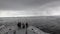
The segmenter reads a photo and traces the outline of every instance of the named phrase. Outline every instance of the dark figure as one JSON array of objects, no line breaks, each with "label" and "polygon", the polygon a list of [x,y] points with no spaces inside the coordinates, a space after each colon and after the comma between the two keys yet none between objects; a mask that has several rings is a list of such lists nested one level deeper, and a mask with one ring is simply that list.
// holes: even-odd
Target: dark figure
[{"label": "dark figure", "polygon": [[25,28],[25,24],[23,22],[22,24],[22,28],[24,29]]},{"label": "dark figure", "polygon": [[29,34],[27,32],[28,24],[27,22],[26,25],[26,33],[24,34]]},{"label": "dark figure", "polygon": [[21,22],[18,22],[17,26],[20,28],[21,28]]},{"label": "dark figure", "polygon": [[26,29],[28,27],[28,23],[26,23]]}]

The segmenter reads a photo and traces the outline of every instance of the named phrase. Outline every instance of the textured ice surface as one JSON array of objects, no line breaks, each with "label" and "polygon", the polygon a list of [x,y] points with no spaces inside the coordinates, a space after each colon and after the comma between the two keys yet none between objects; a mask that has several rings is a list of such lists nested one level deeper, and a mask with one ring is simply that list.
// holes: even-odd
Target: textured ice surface
[{"label": "textured ice surface", "polygon": [[[8,24],[6,23],[0,26],[0,34],[5,34],[7,32],[11,31],[14,32],[14,30],[17,30],[17,27],[16,24],[13,24],[13,23],[11,24],[11,23],[8,23]],[[12,25],[13,24],[13,25]]]},{"label": "textured ice surface", "polygon": [[33,26],[29,26],[31,27],[28,27],[28,30],[33,32],[37,34],[48,34],[50,33],[46,33],[39,29]]}]

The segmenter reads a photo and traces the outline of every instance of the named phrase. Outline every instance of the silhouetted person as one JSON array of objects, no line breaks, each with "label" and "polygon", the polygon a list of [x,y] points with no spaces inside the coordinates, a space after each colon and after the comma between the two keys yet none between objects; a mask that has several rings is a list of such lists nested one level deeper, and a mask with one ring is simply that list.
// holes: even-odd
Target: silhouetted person
[{"label": "silhouetted person", "polygon": [[22,28],[24,29],[25,28],[25,24],[23,22],[22,24]]},{"label": "silhouetted person", "polygon": [[27,31],[28,23],[26,21],[26,33],[24,34],[28,34]]},{"label": "silhouetted person", "polygon": [[26,29],[28,27],[28,23],[26,23]]},{"label": "silhouetted person", "polygon": [[21,22],[18,22],[17,26],[20,28],[21,28]]}]

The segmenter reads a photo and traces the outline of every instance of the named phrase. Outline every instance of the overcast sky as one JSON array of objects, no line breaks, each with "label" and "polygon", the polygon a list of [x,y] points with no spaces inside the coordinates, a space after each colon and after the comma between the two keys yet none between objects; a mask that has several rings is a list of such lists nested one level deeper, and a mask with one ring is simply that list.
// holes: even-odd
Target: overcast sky
[{"label": "overcast sky", "polygon": [[30,8],[35,8],[40,7],[40,6],[50,2],[57,1],[59,0],[0,0],[0,9],[13,10],[24,10]]},{"label": "overcast sky", "polygon": [[[11,15],[11,12],[13,15],[19,15],[19,16],[29,16],[30,15],[30,16],[41,16],[41,15],[47,15],[47,9],[50,15],[52,11],[52,9],[54,13],[53,15],[55,14],[58,14],[59,12],[55,13],[54,10],[56,11],[56,9],[54,9],[55,7],[60,9],[59,6],[60,6],[59,4],[60,4],[60,0],[0,0],[0,16],[6,16],[7,14],[9,15]],[[54,9],[54,10],[53,9]],[[51,12],[50,12],[51,11]],[[9,13],[9,14],[8,14]]]}]

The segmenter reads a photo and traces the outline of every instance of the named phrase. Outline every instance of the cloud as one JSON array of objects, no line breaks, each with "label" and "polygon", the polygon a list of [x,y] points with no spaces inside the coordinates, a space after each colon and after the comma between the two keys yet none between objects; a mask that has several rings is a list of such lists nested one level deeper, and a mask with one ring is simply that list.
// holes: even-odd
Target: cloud
[{"label": "cloud", "polygon": [[[26,16],[51,16],[53,14],[53,15],[59,15],[60,12],[59,12],[60,10],[59,9],[60,9],[60,1],[55,1],[55,0],[5,0],[3,1],[3,0],[0,0],[0,17],[26,17]],[[47,1],[48,1],[48,2]],[[54,2],[53,2],[54,1]],[[59,8],[58,7],[59,7]],[[58,12],[57,11],[58,11]],[[54,14],[53,13],[54,13]]]},{"label": "cloud", "polygon": [[54,0],[0,0],[0,10],[21,10],[32,9],[33,7],[33,9],[38,7],[46,3],[53,1],[56,1]]},{"label": "cloud", "polygon": [[31,12],[33,11],[28,12],[24,11],[19,11],[7,10],[1,10],[0,13],[0,17],[26,17],[33,16],[37,16],[37,14],[33,14],[37,12]]},{"label": "cloud", "polygon": [[29,10],[29,11],[36,12],[33,14],[40,16],[55,16],[60,15],[60,1],[53,1],[55,2],[50,2],[43,5],[37,8]]}]

